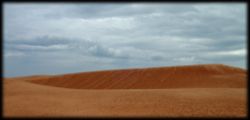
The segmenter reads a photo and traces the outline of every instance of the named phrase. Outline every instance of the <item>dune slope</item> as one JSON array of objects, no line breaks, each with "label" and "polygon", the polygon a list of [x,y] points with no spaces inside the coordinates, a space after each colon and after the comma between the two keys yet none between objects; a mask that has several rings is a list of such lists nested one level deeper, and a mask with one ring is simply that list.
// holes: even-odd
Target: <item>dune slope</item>
[{"label": "dune slope", "polygon": [[50,76],[33,76],[10,78],[5,78],[3,82],[3,116],[6,117],[247,117],[247,88],[246,90],[247,75],[245,70],[233,67],[222,65],[194,65],[192,66],[164,67],[154,68],[114,70],[81,73]]},{"label": "dune slope", "polygon": [[192,87],[201,88],[218,88],[222,87],[227,88],[242,88],[246,87],[246,71],[242,69],[218,64],[213,64],[211,65],[196,65],[188,66],[166,67],[153,68],[135,69],[113,70],[104,71],[90,72],[71,74],[61,75],[45,78],[33,80],[30,80],[31,82],[46,85],[60,87],[82,89],[148,89],[171,88],[194,88]]}]

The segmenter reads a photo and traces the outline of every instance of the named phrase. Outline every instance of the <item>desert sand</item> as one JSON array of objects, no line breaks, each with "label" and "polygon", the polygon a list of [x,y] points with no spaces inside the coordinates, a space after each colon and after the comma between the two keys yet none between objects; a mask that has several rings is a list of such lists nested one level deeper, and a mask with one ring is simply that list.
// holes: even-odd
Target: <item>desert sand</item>
[{"label": "desert sand", "polygon": [[206,64],[204,65],[196,65],[168,67],[145,68],[116,70],[110,70],[69,74],[45,76],[33,76],[9,78],[4,78],[3,85],[3,116],[6,117],[247,117],[247,72],[243,69],[225,65],[217,64]]}]

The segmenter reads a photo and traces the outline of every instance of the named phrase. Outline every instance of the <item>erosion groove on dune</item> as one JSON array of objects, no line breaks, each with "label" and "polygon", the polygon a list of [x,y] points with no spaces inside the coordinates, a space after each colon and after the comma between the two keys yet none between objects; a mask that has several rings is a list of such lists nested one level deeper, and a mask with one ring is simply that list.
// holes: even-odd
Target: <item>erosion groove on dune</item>
[{"label": "erosion groove on dune", "polygon": [[242,88],[246,87],[246,71],[242,69],[234,67],[218,64],[210,64],[208,65],[197,65],[187,66],[167,67],[149,68],[133,69],[115,70],[111,70],[91,72],[87,72],[81,73],[52,76],[33,79],[27,80],[33,83],[51,86],[68,88],[81,89],[150,89],[173,88],[234,88]]}]

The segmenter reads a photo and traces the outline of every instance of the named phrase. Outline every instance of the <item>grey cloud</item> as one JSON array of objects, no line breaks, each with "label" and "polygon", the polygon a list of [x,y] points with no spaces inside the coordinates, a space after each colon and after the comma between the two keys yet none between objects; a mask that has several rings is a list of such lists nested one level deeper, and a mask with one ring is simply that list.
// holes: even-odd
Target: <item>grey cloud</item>
[{"label": "grey cloud", "polygon": [[126,54],[120,52],[122,51],[116,50],[118,49],[104,47],[100,45],[94,45],[90,47],[89,46],[88,52],[93,55],[99,57],[104,57],[117,58],[121,58],[126,59],[130,57]]},{"label": "grey cloud", "polygon": [[[23,68],[25,72],[20,72],[12,73],[17,75],[34,73],[31,68],[40,67],[43,69],[35,73],[46,73],[51,65],[54,67],[52,72],[58,73],[105,69],[137,67],[166,66],[186,64],[205,63],[221,63],[243,67],[245,67],[246,55],[242,54],[241,55],[231,54],[230,51],[240,50],[246,48],[246,4],[187,4],[161,3],[157,4],[149,3],[130,3],[116,4],[112,3],[102,4],[97,3],[75,4],[19,4],[9,3],[4,5],[4,50],[7,74],[11,76],[11,72],[15,71],[15,67]],[[221,52],[224,54],[218,54],[215,52]],[[28,66],[26,70],[24,66]]]},{"label": "grey cloud", "polygon": [[70,44],[71,42],[70,40],[63,38],[52,37],[46,36],[40,36],[42,37],[38,37],[31,40],[27,39],[27,40],[22,39],[20,40],[10,40],[6,41],[6,44],[23,44],[30,45],[45,46],[55,45],[62,44]]},{"label": "grey cloud", "polygon": [[105,47],[96,42],[82,39],[73,39],[61,38],[53,37],[44,36],[40,37],[28,40],[15,40],[7,41],[5,44],[5,48],[8,50],[13,51],[7,55],[10,56],[21,55],[20,52],[21,51],[28,53],[26,52],[43,52],[62,51],[62,50],[66,51],[66,50],[79,53],[80,54],[86,54],[98,57],[103,57],[118,58],[125,59],[129,58],[129,55],[124,53],[118,49],[111,48],[109,47]]},{"label": "grey cloud", "polygon": [[215,55],[211,57],[210,55],[210,57],[206,56],[200,56],[196,57],[202,62],[200,63],[218,63],[225,64],[232,63],[230,64],[234,63],[238,63],[240,60],[241,64],[240,67],[246,66],[246,57],[242,56],[237,56],[227,55],[221,56]]},{"label": "grey cloud", "polygon": [[162,56],[152,56],[151,59],[157,61],[165,60],[164,59],[164,57]]},{"label": "grey cloud", "polygon": [[4,43],[5,48],[8,50],[24,51],[28,52],[35,51],[42,51],[61,50],[67,50],[71,44],[70,40],[63,39],[57,38],[50,38],[46,36],[42,36],[44,37],[40,37],[29,40],[22,40],[24,39],[16,40],[9,40]]},{"label": "grey cloud", "polygon": [[[60,10],[53,13],[48,14],[44,17],[57,18],[66,18],[64,17],[75,18],[94,19],[98,18],[117,17],[136,17],[138,16],[151,14],[158,13],[167,13],[176,14],[186,12],[186,11],[190,12],[194,12],[198,11],[193,7],[191,6],[181,5],[183,4],[178,5],[170,4],[171,5],[153,4],[146,3],[142,4],[121,4],[117,3],[105,4],[99,4],[91,3],[93,4],[74,5],[62,6]],[[176,7],[180,7],[179,9],[175,9]],[[70,14],[65,12],[66,11],[70,12]]]}]

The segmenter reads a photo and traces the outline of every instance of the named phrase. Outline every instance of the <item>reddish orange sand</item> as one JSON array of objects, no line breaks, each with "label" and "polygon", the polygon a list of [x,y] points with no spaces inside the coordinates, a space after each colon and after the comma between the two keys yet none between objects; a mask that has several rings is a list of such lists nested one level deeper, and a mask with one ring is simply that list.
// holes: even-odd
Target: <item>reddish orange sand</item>
[{"label": "reddish orange sand", "polygon": [[189,66],[167,67],[153,68],[135,69],[117,70],[101,71],[80,73],[52,76],[37,76],[10,78],[4,79],[4,96],[3,113],[4,117],[139,117],[226,117],[246,117],[247,111],[247,100],[246,89],[247,75],[245,70],[238,68],[217,64],[209,65],[197,65]]}]

